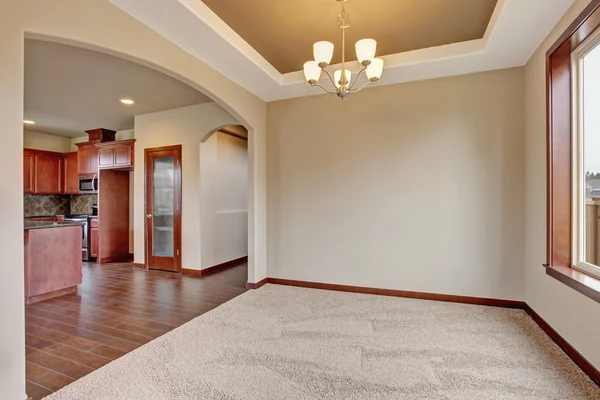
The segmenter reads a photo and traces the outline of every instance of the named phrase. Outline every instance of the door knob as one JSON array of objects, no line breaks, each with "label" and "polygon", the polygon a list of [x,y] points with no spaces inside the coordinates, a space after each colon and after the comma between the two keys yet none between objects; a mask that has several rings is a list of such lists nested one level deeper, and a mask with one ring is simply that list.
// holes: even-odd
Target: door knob
[{"label": "door knob", "polygon": [[151,219],[152,218],[152,214],[148,214],[147,213],[146,218]]}]

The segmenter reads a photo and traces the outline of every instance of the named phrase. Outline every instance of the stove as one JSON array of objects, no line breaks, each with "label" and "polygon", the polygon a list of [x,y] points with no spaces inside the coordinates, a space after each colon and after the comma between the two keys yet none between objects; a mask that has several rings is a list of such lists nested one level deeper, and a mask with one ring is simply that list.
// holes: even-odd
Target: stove
[{"label": "stove", "polygon": [[65,215],[65,222],[83,222],[82,227],[82,261],[89,261],[90,258],[89,253],[89,216],[84,214],[75,214],[71,215]]}]

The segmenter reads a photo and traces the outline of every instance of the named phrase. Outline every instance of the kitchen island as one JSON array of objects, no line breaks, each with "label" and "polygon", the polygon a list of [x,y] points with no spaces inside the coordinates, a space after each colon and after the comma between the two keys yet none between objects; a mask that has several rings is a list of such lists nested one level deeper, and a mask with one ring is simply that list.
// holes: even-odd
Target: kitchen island
[{"label": "kitchen island", "polygon": [[81,283],[82,275],[82,224],[77,222],[29,221],[25,220],[24,225],[25,267],[25,299],[26,305],[56,297],[77,292],[77,285]]}]

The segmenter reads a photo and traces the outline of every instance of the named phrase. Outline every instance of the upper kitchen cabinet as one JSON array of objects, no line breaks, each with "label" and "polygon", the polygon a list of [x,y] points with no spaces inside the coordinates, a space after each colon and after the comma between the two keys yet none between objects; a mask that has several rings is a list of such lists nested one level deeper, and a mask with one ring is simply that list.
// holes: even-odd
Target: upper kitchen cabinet
[{"label": "upper kitchen cabinet", "polygon": [[135,139],[127,140],[112,142],[99,143],[95,145],[98,149],[98,167],[101,169],[126,169],[133,168],[134,164],[134,145]]},{"label": "upper kitchen cabinet", "polygon": [[34,184],[35,172],[35,155],[32,151],[26,150],[24,152],[24,161],[23,159],[24,172],[23,176],[24,182],[24,194],[33,194],[35,190]]},{"label": "upper kitchen cabinet", "polygon": [[87,142],[85,143],[77,143],[78,149],[77,155],[78,161],[78,174],[97,174],[98,170],[98,148],[92,143]]},{"label": "upper kitchen cabinet", "polygon": [[99,128],[100,129],[95,129],[86,131],[90,141],[83,143],[77,143],[78,149],[78,174],[98,174],[99,158],[99,149],[96,145],[106,142],[114,143],[116,132],[111,130]]},{"label": "upper kitchen cabinet", "polygon": [[58,194],[62,193],[63,187],[62,183],[63,181],[62,173],[63,155],[59,153],[35,150],[25,149],[23,157],[24,165],[24,193],[29,194]]},{"label": "upper kitchen cabinet", "polygon": [[78,170],[78,152],[73,152],[71,153],[67,153],[63,155],[63,188],[63,193],[68,194],[78,194],[79,187]]}]

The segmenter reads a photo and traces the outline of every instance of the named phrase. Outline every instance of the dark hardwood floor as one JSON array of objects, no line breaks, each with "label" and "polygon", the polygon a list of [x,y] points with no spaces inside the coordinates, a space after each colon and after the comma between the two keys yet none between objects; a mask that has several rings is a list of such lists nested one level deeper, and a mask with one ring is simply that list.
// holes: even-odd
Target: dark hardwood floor
[{"label": "dark hardwood floor", "polygon": [[131,264],[106,264],[100,265],[83,263],[83,283],[78,288],[78,294],[66,296],[26,306],[26,356],[27,394],[35,400],[40,399],[115,359],[233,298],[244,292],[247,279],[247,265],[243,265],[201,278],[186,277],[173,273],[154,271],[133,268]]}]

